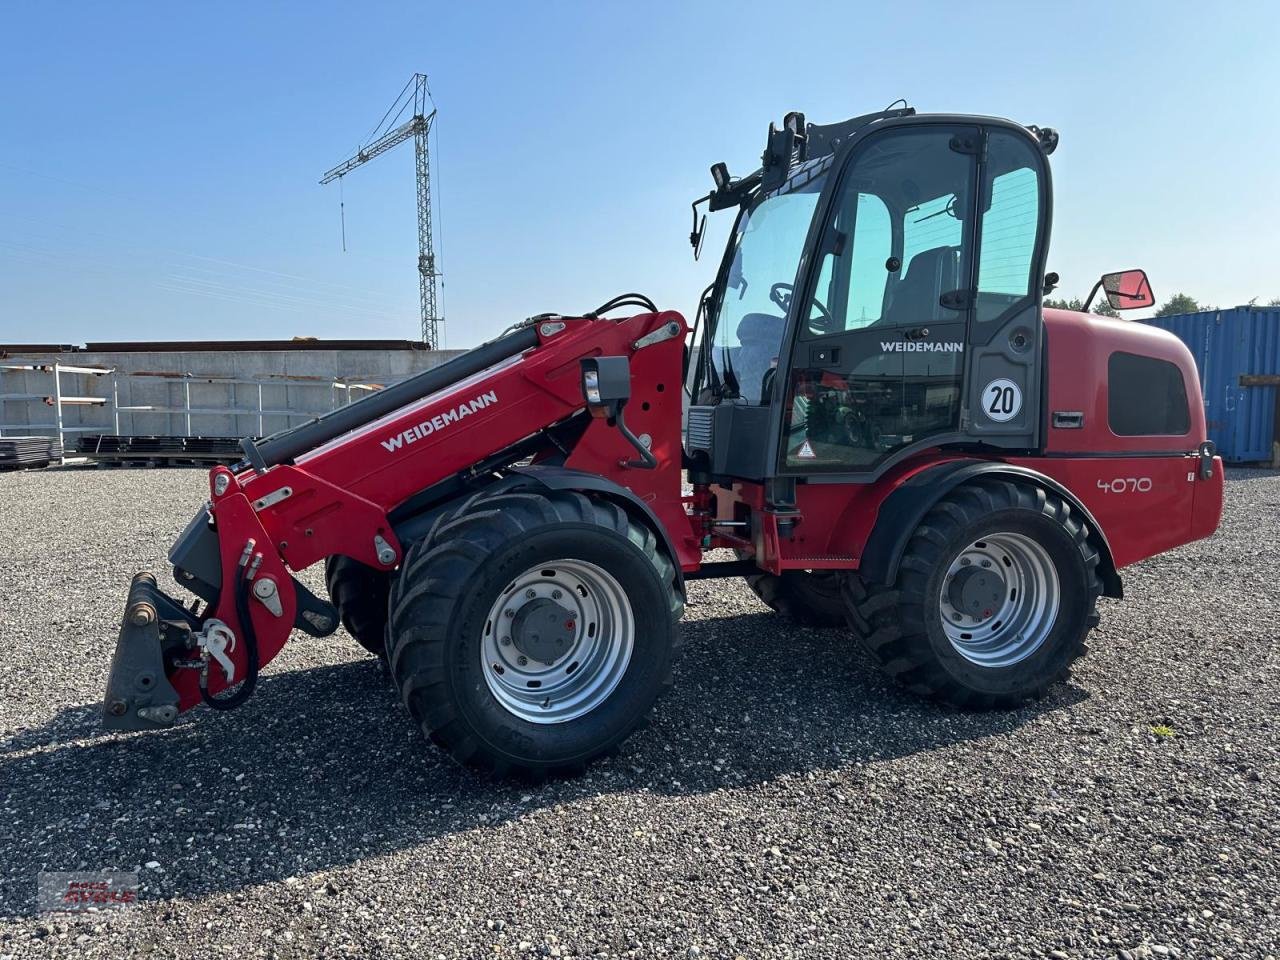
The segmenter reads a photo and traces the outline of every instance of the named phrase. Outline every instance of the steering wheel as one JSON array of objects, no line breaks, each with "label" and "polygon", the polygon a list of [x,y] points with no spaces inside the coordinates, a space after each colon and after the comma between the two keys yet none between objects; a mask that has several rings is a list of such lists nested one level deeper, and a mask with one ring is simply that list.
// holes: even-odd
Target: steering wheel
[{"label": "steering wheel", "polygon": [[[836,329],[834,318],[826,306],[815,297],[812,302],[818,311],[818,316],[809,319],[808,324],[811,330],[822,333],[830,332]],[[784,315],[789,311],[794,295],[794,285],[790,283],[780,282],[772,285],[769,295],[771,301],[783,311]]]}]

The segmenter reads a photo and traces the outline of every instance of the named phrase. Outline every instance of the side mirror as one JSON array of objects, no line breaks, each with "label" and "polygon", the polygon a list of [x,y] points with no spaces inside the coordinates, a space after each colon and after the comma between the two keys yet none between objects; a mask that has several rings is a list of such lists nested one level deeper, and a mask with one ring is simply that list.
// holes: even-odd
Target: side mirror
[{"label": "side mirror", "polygon": [[1117,310],[1136,309],[1151,306],[1156,302],[1147,276],[1142,268],[1103,275],[1092,291],[1084,307],[1086,311],[1100,288],[1103,290],[1112,309]]},{"label": "side mirror", "polygon": [[706,218],[705,212],[699,220],[699,205],[708,201],[712,198],[711,193],[705,197],[698,199],[692,203],[693,226],[689,237],[695,261],[699,259],[703,239],[705,234]]}]

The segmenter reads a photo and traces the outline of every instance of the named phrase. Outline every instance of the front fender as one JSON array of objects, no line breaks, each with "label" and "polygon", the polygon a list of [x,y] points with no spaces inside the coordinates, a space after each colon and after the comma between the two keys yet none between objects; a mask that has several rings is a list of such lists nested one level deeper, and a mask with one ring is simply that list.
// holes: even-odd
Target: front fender
[{"label": "front fender", "polygon": [[623,508],[654,531],[675,569],[678,589],[684,592],[684,577],[681,559],[670,533],[649,505],[629,489],[601,475],[562,467],[537,465],[529,465],[509,468],[508,472],[530,479],[550,490],[573,490],[598,493],[618,501]]}]

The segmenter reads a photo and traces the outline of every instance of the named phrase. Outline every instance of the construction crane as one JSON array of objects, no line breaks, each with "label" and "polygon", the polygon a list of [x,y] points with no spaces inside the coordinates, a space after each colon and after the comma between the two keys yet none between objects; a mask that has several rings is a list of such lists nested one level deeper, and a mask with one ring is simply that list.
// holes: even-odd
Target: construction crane
[{"label": "construction crane", "polygon": [[[415,73],[355,155],[326,172],[319,183],[324,185],[341,178],[364,164],[412,138],[415,146],[417,215],[419,250],[418,265],[421,312],[421,338],[430,348],[437,349],[442,345],[445,321],[438,308],[437,280],[442,276],[438,271],[434,249],[428,144],[428,138],[436,112],[425,74]],[[402,122],[405,113],[411,109],[413,114]]]}]

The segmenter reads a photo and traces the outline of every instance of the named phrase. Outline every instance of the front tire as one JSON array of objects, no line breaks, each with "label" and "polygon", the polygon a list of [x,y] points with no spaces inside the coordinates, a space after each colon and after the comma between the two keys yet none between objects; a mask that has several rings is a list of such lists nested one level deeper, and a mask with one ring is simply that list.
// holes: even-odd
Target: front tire
[{"label": "front tire", "polygon": [[385,631],[387,620],[387,606],[391,576],[344,555],[335,555],[327,558],[325,565],[325,582],[331,600],[337,609],[343,626],[362,647],[376,656],[385,656]]},{"label": "front tire", "polygon": [[926,514],[909,541],[893,585],[868,584],[855,574],[844,579],[844,597],[851,627],[866,650],[886,673],[919,695],[965,708],[1011,707],[1044,695],[1051,684],[1066,679],[1073,663],[1086,652],[1085,638],[1098,621],[1096,602],[1103,588],[1097,573],[1099,558],[1086,523],[1064,500],[1037,487],[989,479],[965,484],[948,494]]},{"label": "front tire", "polygon": [[526,489],[476,496],[409,551],[391,595],[390,666],[405,704],[426,735],[458,761],[493,774],[537,779],[553,773],[577,773],[594,759],[611,752],[642,724],[656,699],[670,685],[677,626],[684,605],[676,584],[676,571],[651,530],[633,522],[618,504],[573,492],[541,493]]}]

